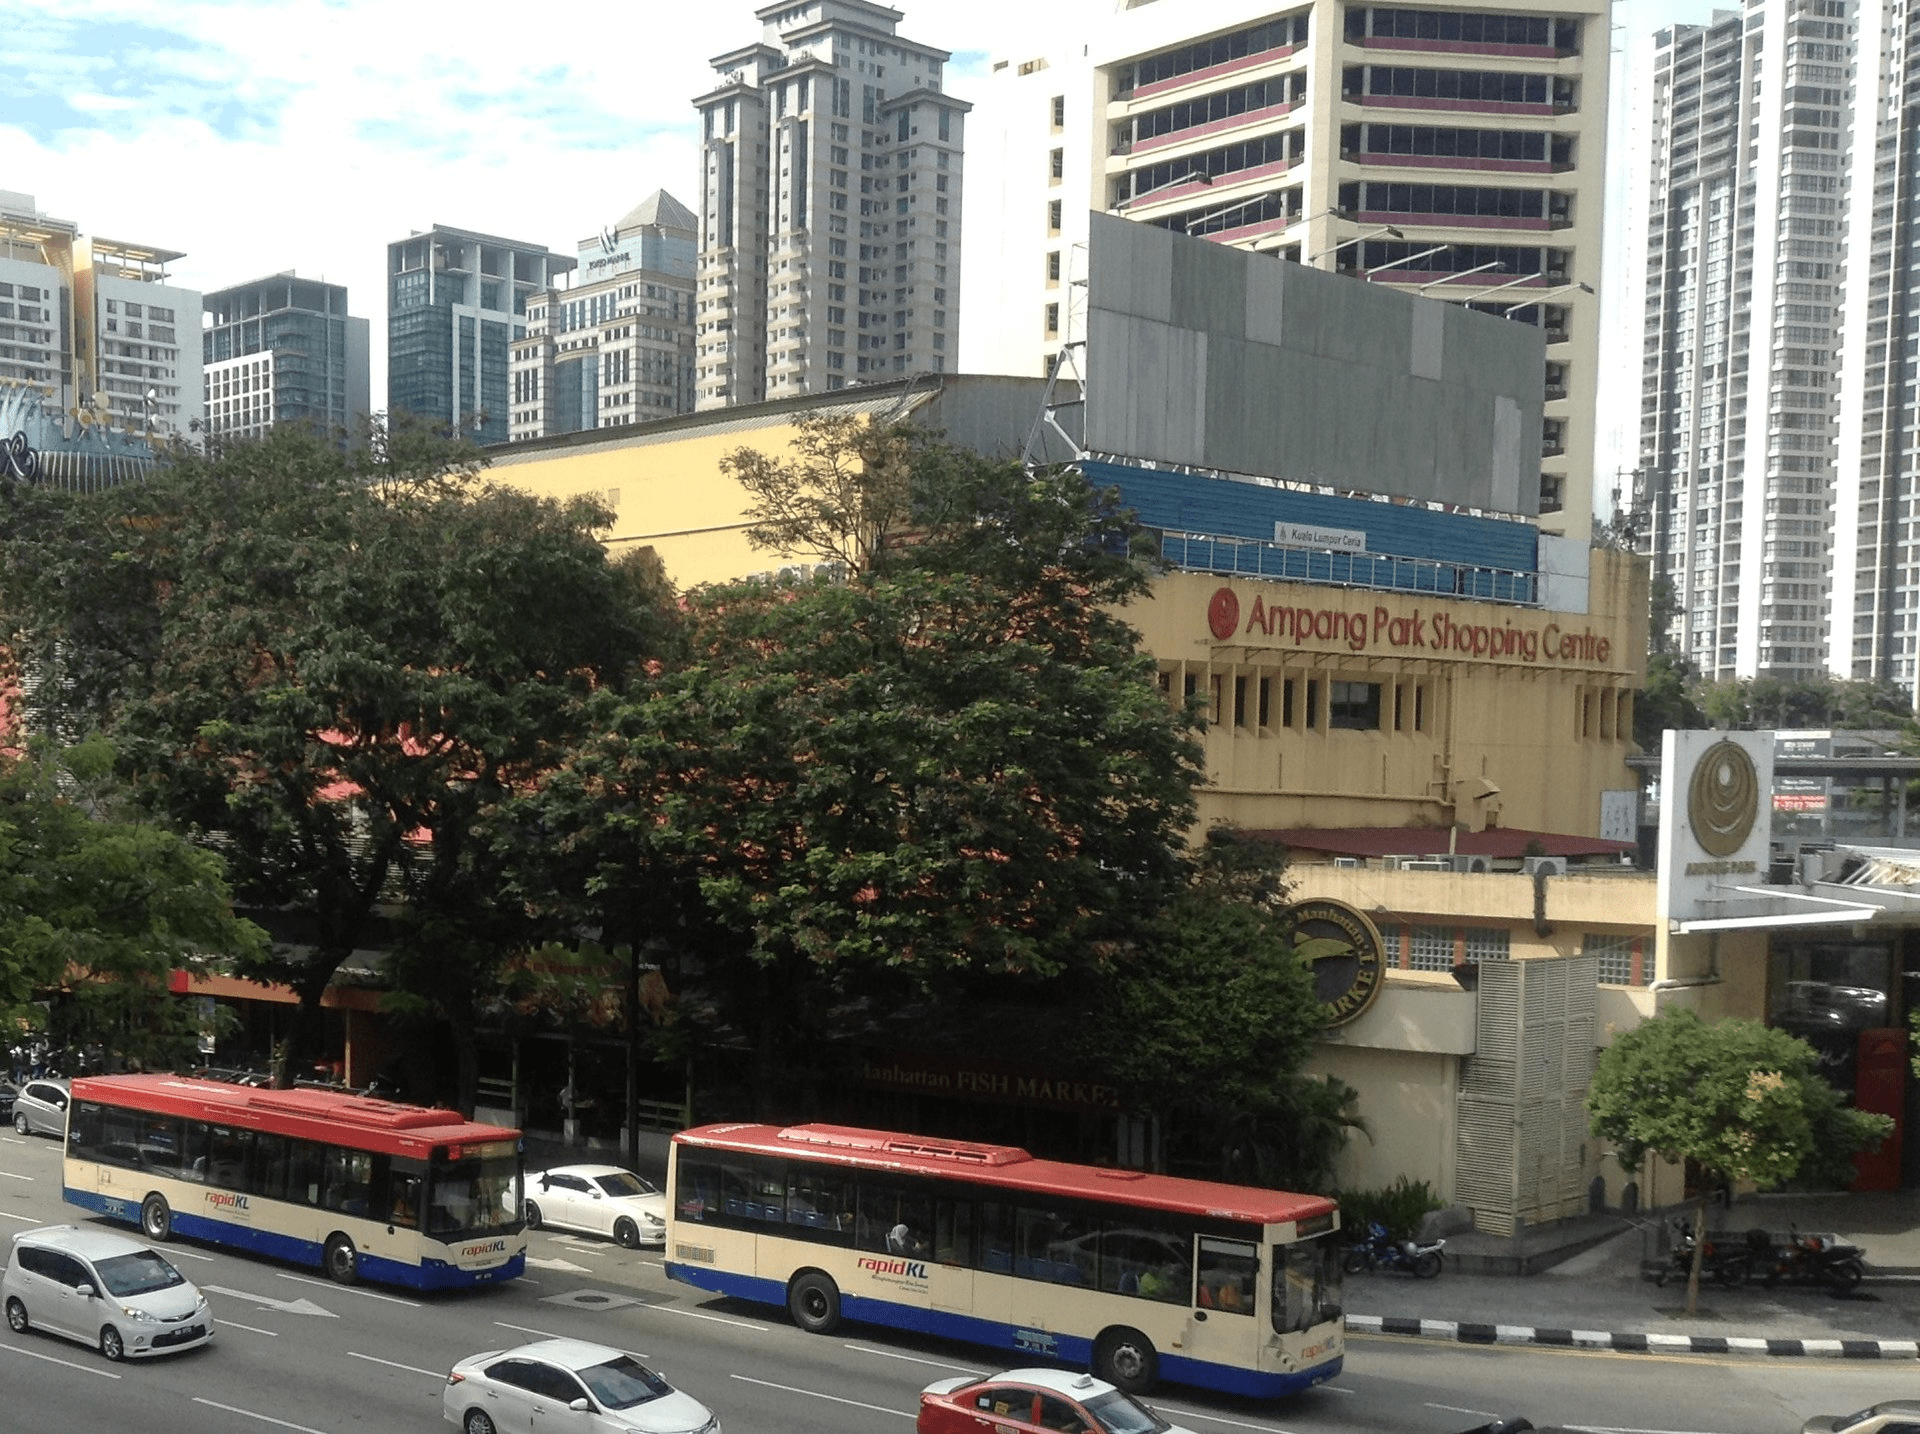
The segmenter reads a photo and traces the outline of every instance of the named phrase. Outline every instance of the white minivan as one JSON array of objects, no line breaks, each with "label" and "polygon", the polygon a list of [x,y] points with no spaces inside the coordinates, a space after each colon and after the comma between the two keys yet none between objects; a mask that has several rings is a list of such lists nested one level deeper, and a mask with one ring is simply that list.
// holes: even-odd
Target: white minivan
[{"label": "white minivan", "polygon": [[155,1250],[119,1234],[62,1224],[15,1234],[10,1259],[0,1279],[0,1294],[9,1327],[17,1334],[38,1327],[98,1348],[109,1361],[171,1353],[206,1345],[213,1337],[214,1325],[206,1297]]}]

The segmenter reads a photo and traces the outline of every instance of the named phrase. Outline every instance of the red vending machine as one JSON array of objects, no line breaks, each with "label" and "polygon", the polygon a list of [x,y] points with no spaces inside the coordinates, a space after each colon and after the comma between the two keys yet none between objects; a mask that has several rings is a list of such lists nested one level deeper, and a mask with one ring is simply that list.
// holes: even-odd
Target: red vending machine
[{"label": "red vending machine", "polygon": [[1865,1029],[1858,1034],[1854,1103],[1859,1110],[1889,1115],[1895,1125],[1878,1151],[1855,1156],[1856,1177],[1851,1189],[1858,1191],[1890,1191],[1900,1189],[1905,1089],[1909,1057],[1907,1032],[1899,1028]]}]

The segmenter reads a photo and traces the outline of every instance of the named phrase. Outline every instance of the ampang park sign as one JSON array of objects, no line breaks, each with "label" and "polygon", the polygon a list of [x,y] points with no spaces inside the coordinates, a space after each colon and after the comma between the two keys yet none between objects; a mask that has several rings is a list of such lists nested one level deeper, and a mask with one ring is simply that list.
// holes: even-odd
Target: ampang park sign
[{"label": "ampang park sign", "polygon": [[1220,642],[1258,638],[1295,644],[1333,644],[1354,652],[1381,651],[1452,658],[1505,660],[1526,663],[1606,667],[1612,659],[1613,639],[1586,627],[1574,629],[1554,620],[1528,622],[1523,620],[1475,621],[1448,610],[1395,612],[1382,605],[1310,606],[1268,601],[1258,594],[1246,608],[1232,588],[1221,587],[1208,604],[1208,624],[1214,638]]}]

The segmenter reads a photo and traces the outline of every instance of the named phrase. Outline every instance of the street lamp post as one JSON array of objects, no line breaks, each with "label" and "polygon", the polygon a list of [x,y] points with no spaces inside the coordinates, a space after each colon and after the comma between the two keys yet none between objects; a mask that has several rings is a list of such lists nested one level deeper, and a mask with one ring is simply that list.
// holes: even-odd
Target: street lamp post
[{"label": "street lamp post", "polygon": [[1419,292],[1424,295],[1428,289],[1456,282],[1471,275],[1493,269],[1504,271],[1504,262],[1496,260],[1456,274],[1452,274],[1419,286]]},{"label": "street lamp post", "polygon": [[[1402,231],[1392,225],[1384,225],[1377,228],[1341,241],[1328,248],[1308,256],[1305,262],[1311,264],[1314,260],[1335,253],[1348,246],[1383,234],[1398,239],[1405,239]],[[1338,214],[1338,211],[1329,210],[1328,213]]]},{"label": "street lamp post", "polygon": [[1510,315],[1518,310],[1540,303],[1573,287],[1591,296],[1595,291],[1584,282],[1557,286],[1539,295],[1531,296],[1502,310],[1502,318]]},{"label": "street lamp post", "polygon": [[1142,191],[1130,195],[1115,206],[1116,209],[1128,209],[1155,193],[1191,182],[1196,182],[1210,187],[1213,181],[1211,176],[1202,171],[1193,170]]},{"label": "street lamp post", "polygon": [[1376,273],[1404,265],[1454,247],[1453,243],[1443,243],[1390,262],[1367,269],[1362,276],[1369,282]]}]

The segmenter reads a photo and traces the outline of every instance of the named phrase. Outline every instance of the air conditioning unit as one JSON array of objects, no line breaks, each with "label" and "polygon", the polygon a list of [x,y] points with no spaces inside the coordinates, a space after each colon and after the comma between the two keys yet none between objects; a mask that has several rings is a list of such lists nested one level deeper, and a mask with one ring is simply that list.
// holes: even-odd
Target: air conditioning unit
[{"label": "air conditioning unit", "polygon": [[1351,856],[1336,856],[1333,861],[1333,866],[1337,868],[1352,869],[1362,868],[1365,862],[1362,858]]},{"label": "air conditioning unit", "polygon": [[1451,861],[1447,858],[1405,858],[1400,863],[1400,870],[1448,871],[1453,869]]},{"label": "air conditioning unit", "polygon": [[1493,871],[1492,858],[1486,855],[1455,854],[1449,860],[1450,869],[1457,872],[1488,874]]},{"label": "air conditioning unit", "polygon": [[1564,876],[1569,868],[1566,857],[1550,856],[1538,856],[1524,858],[1524,872],[1530,876],[1543,872],[1551,875]]}]

